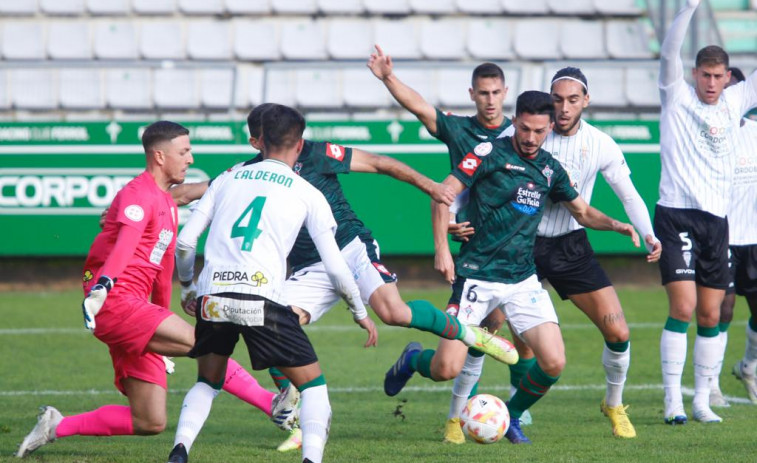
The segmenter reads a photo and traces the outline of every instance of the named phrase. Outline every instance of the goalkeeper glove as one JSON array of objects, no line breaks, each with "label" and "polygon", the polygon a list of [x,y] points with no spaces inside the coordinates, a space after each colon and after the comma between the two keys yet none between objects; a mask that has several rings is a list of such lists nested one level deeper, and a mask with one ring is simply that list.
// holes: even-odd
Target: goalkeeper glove
[{"label": "goalkeeper glove", "polygon": [[87,296],[82,303],[82,308],[85,327],[93,333],[96,327],[95,318],[97,314],[103,306],[108,293],[113,287],[116,281],[116,280],[103,275],[99,277],[96,284],[91,289]]}]

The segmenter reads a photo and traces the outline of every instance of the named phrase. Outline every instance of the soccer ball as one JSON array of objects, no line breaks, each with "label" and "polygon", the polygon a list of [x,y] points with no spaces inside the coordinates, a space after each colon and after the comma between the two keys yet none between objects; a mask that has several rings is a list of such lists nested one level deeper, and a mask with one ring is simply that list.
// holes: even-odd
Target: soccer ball
[{"label": "soccer ball", "polygon": [[494,443],[500,440],[508,430],[510,422],[510,417],[509,412],[504,402],[497,397],[489,394],[480,394],[471,398],[461,413],[460,420],[463,432],[475,442],[483,444],[489,444]]}]

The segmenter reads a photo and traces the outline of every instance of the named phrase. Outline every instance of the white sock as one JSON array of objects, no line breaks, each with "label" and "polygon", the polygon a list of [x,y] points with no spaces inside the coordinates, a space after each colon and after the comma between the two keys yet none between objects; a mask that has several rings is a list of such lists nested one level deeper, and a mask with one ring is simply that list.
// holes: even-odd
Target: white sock
[{"label": "white sock", "polygon": [[742,373],[749,375],[754,375],[757,364],[757,332],[753,331],[747,323],[746,330],[746,341],[745,354],[742,363]]},{"label": "white sock", "polygon": [[331,410],[327,388],[325,384],[319,386],[311,387],[301,391],[301,397],[300,426],[303,435],[302,440],[302,456],[303,460],[307,458],[314,463],[321,463],[323,456],[325,444],[328,438],[331,419]]},{"label": "white sock", "polygon": [[484,356],[476,356],[467,355],[463,368],[454,381],[452,391],[452,395],[448,419],[458,418],[463,409],[467,403],[469,395],[480,378],[483,367]]},{"label": "white sock", "polygon": [[718,346],[719,351],[717,356],[718,360],[710,386],[712,391],[720,390],[719,382],[719,378],[722,370],[725,353],[727,346],[728,339],[728,335],[727,331],[723,331],[719,333],[718,338],[719,343]]},{"label": "white sock", "polygon": [[510,401],[514,396],[518,390],[518,389],[515,385],[514,387],[511,383],[509,391],[510,394],[509,397]]},{"label": "white sock", "polygon": [[673,403],[682,404],[681,381],[687,353],[687,338],[686,333],[680,333],[667,330],[664,329],[661,336],[660,347],[663,381],[665,392],[665,403]]},{"label": "white sock", "polygon": [[614,407],[622,404],[622,397],[625,381],[626,383],[627,374],[630,364],[630,342],[628,348],[623,352],[617,352],[608,348],[606,344],[604,346],[602,360],[606,375],[606,382],[607,386],[605,400],[608,407]]},{"label": "white sock", "polygon": [[213,388],[207,384],[202,382],[197,382],[188,392],[184,399],[177,427],[174,443],[174,447],[181,442],[185,447],[188,454],[194,441],[197,437],[205,422],[209,414],[214,398],[218,395],[220,391]]},{"label": "white sock", "polygon": [[694,370],[695,386],[694,407],[705,407],[709,408],[709,398],[711,383],[714,376],[719,361],[720,349],[720,341],[719,336],[712,337],[708,337],[697,335],[695,340],[694,353]]}]

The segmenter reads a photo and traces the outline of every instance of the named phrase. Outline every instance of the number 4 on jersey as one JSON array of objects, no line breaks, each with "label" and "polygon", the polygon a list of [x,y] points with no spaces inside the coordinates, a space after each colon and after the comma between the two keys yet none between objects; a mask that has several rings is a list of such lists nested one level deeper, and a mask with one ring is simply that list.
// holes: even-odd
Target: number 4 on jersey
[{"label": "number 4 on jersey", "polygon": [[243,237],[241,251],[250,252],[254,241],[259,237],[263,230],[257,228],[259,222],[261,218],[262,210],[266,201],[266,197],[260,196],[254,199],[245,209],[234,224],[231,230],[231,238]]}]

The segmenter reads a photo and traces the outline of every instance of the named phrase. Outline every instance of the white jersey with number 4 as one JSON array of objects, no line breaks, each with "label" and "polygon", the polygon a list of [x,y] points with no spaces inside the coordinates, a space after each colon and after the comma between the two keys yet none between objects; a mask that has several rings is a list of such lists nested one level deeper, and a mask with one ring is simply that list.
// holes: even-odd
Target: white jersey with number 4
[{"label": "white jersey with number 4", "polygon": [[728,215],[729,229],[729,245],[757,245],[757,122],[752,120],[744,119],[744,125],[736,130],[736,152],[733,179],[733,185],[731,193],[731,203]]},{"label": "white jersey with number 4", "polygon": [[700,101],[694,88],[680,78],[668,86],[660,88],[662,110],[660,120],[661,160],[662,166],[659,205],[672,208],[698,209],[724,218],[728,211],[734,166],[734,131],[738,129],[742,115],[757,104],[757,94],[751,85],[742,82],[725,89],[716,104],[709,105]]},{"label": "white jersey with number 4", "polygon": [[322,193],[292,171],[291,167],[279,161],[271,159],[236,168],[215,180],[195,208],[212,221],[204,250],[205,263],[197,283],[198,294],[203,295],[230,292],[258,295],[283,304],[281,289],[286,278],[286,259],[302,226],[307,228],[311,236],[335,232],[336,224],[331,209]]}]

